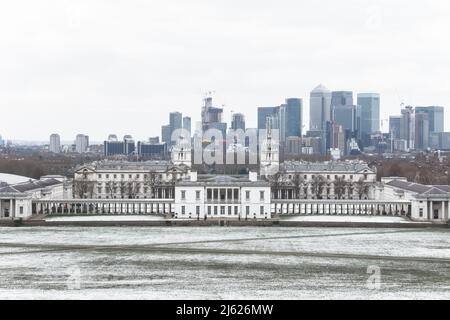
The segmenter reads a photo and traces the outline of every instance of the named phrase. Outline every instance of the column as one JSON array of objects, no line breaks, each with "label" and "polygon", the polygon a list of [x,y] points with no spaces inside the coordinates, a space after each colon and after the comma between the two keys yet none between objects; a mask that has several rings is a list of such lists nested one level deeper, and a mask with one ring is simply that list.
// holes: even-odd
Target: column
[{"label": "column", "polygon": [[441,217],[440,215],[441,220],[445,220],[446,213],[445,212],[445,201],[442,201],[442,208]]},{"label": "column", "polygon": [[428,220],[432,220],[433,218],[433,201],[429,201],[428,219]]},{"label": "column", "polygon": [[12,199],[10,199],[10,211],[9,209],[10,213],[9,214],[10,218],[13,218],[14,216],[13,208],[13,204],[14,200]]}]

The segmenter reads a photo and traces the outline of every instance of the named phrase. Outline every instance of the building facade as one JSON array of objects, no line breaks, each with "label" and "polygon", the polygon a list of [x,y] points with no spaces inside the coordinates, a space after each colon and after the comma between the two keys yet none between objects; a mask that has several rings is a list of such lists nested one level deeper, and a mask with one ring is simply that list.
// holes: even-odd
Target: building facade
[{"label": "building facade", "polygon": [[270,186],[268,182],[257,180],[257,173],[250,173],[248,177],[244,176],[196,175],[192,175],[190,179],[178,182],[175,190],[175,210],[177,218],[198,219],[223,218],[240,220],[257,219],[271,219],[271,209]]}]

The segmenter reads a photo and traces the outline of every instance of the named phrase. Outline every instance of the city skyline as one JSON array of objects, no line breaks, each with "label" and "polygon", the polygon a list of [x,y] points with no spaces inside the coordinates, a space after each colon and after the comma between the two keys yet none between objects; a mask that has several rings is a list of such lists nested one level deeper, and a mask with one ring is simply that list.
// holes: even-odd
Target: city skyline
[{"label": "city skyline", "polygon": [[[381,119],[388,120],[389,115],[400,114],[400,102],[413,106],[432,105],[445,106],[449,118],[450,96],[448,74],[450,44],[441,40],[440,32],[450,28],[447,17],[450,12],[450,4],[434,1],[427,6],[401,1],[390,3],[367,1],[350,1],[344,4],[325,0],[320,8],[313,4],[285,1],[275,4],[250,1],[225,6],[199,1],[186,4],[171,1],[121,5],[121,0],[114,3],[100,1],[95,5],[84,2],[71,3],[23,1],[19,3],[2,3],[0,13],[2,30],[16,30],[3,35],[0,53],[0,111],[16,121],[3,122],[0,131],[4,139],[47,140],[51,133],[58,132],[63,140],[73,139],[80,132],[86,133],[95,141],[102,141],[114,127],[118,134],[130,134],[137,139],[158,135],[160,124],[166,121],[167,111],[177,111],[192,117],[193,124],[201,119],[198,111],[205,90],[215,90],[218,107],[225,105],[224,118],[230,124],[231,111],[244,113],[248,127],[256,127],[256,108],[278,104],[280,100],[290,97],[303,98],[305,126],[309,125],[309,92],[321,82],[333,91],[378,92],[382,98]],[[345,20],[330,24],[340,14],[345,14]],[[444,131],[450,131],[450,119],[446,119]],[[387,132],[387,120],[382,127]],[[217,48],[212,55],[209,48]]]}]

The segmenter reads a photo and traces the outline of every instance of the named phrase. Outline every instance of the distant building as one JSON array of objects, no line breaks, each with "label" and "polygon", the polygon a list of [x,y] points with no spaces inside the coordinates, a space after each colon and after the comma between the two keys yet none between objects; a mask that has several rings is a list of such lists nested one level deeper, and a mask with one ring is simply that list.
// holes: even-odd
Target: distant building
[{"label": "distant building", "polygon": [[231,129],[236,130],[241,129],[245,131],[246,127],[245,120],[245,116],[241,113],[234,113],[232,116]]},{"label": "distant building", "polygon": [[430,139],[429,122],[430,124],[429,118],[429,114],[427,113],[417,113],[416,111],[415,118],[415,149],[422,150],[426,150],[429,146]]},{"label": "distant building", "polygon": [[107,157],[119,155],[132,155],[135,151],[135,142],[131,135],[125,135],[122,141],[118,141],[116,135],[109,135],[108,141],[104,141],[104,156]]},{"label": "distant building", "polygon": [[167,159],[168,155],[167,143],[161,143],[154,141],[143,142],[139,141],[137,144],[137,148],[138,154],[140,159],[145,160],[163,160]]},{"label": "distant building", "polygon": [[169,120],[170,120],[169,124],[171,128],[171,132],[173,132],[178,129],[181,129],[183,126],[182,114],[179,112],[171,112],[169,115]]},{"label": "distant building", "polygon": [[190,134],[192,133],[192,129],[191,118],[189,117],[183,117],[183,129],[187,130],[189,133]]},{"label": "distant building", "polygon": [[345,133],[342,126],[334,122],[328,122],[327,124],[326,137],[326,148],[327,150],[334,149],[339,149],[341,152],[341,156],[345,154],[346,146]]},{"label": "distant building", "polygon": [[443,132],[444,130],[444,108],[441,106],[429,106],[425,107],[417,106],[419,107],[415,107],[415,114],[424,113],[428,114],[429,122],[429,133],[436,133]]},{"label": "distant building", "polygon": [[4,139],[3,141],[1,134],[0,137],[0,147],[4,147],[5,144]]},{"label": "distant building", "polygon": [[89,137],[86,135],[82,134],[78,134],[76,137],[75,144],[75,151],[78,153],[83,153],[87,152],[89,145]]},{"label": "distant building", "polygon": [[171,134],[172,136],[171,126],[169,125],[163,125],[161,128],[161,138],[162,142],[164,142],[168,144],[171,144]]},{"label": "distant building", "polygon": [[359,119],[358,130],[359,139],[360,139],[365,147],[370,145],[370,135],[376,132],[380,131],[380,95],[377,93],[359,93],[357,96],[358,113],[357,118]]},{"label": "distant building", "polygon": [[258,107],[258,111],[257,109],[258,115],[258,130],[267,129],[266,126],[267,122],[267,118],[271,118],[271,124],[273,125],[272,129],[279,129],[279,121],[280,123],[279,116],[279,107]]},{"label": "distant building", "polygon": [[402,116],[390,116],[389,119],[389,132],[391,136],[392,139],[400,139],[401,123]]},{"label": "distant building", "polygon": [[414,112],[413,107],[409,106],[408,106],[401,110],[400,134],[400,139],[404,140],[406,141],[407,151],[412,150],[410,149],[415,149],[415,127]]},{"label": "distant building", "polygon": [[205,132],[211,129],[218,129],[222,133],[224,140],[226,136],[227,124],[223,120],[223,108],[218,108],[213,106],[213,101],[211,96],[209,96],[204,99],[204,104],[202,108],[201,115],[202,127],[202,131]]},{"label": "distant building", "polygon": [[61,151],[60,136],[57,134],[52,134],[51,136],[50,134],[49,152],[54,153],[60,153]]},{"label": "distant building", "polygon": [[324,86],[319,84],[310,94],[310,131],[316,130],[325,131],[326,129],[326,123],[331,120],[331,91]]},{"label": "distant building", "polygon": [[283,107],[285,110],[284,120],[281,126],[285,125],[284,126],[284,133],[282,137],[283,141],[288,137],[301,137],[302,133],[303,120],[302,118],[303,104],[302,99],[298,98],[287,98]]}]

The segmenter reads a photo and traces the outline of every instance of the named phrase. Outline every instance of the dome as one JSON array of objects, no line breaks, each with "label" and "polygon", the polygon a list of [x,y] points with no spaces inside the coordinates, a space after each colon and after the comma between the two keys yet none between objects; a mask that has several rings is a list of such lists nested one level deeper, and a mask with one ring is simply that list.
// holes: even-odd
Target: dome
[{"label": "dome", "polygon": [[332,92],[322,84],[321,84],[319,85],[311,91],[313,92],[311,93],[315,93]]}]

